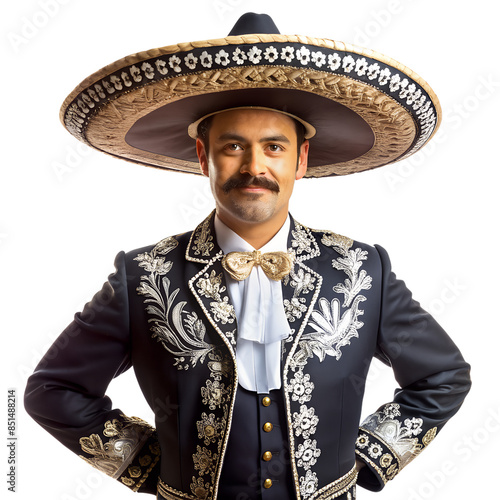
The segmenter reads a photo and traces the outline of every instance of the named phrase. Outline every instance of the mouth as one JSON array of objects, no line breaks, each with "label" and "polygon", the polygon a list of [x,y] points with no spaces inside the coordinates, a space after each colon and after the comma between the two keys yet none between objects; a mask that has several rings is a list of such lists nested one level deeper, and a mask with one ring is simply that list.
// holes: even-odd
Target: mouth
[{"label": "mouth", "polygon": [[243,191],[254,192],[274,191],[267,187],[251,185],[247,186],[242,186],[237,188],[235,188]]}]

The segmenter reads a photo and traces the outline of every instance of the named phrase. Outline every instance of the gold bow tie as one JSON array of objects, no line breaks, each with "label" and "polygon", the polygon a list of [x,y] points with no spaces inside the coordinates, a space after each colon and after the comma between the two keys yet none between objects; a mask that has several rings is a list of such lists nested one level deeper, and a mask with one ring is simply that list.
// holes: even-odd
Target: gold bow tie
[{"label": "gold bow tie", "polygon": [[231,252],[224,256],[222,263],[223,268],[227,271],[232,278],[239,281],[246,279],[255,265],[260,265],[267,277],[275,281],[279,281],[289,274],[294,259],[287,253],[278,251],[274,252],[261,253],[260,251],[256,250],[251,252]]}]

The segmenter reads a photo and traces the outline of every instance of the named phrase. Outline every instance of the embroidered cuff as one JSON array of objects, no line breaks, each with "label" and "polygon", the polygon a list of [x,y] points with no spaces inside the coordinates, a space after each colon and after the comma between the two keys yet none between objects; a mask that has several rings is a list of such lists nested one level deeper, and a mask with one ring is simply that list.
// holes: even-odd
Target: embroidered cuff
[{"label": "embroidered cuff", "polygon": [[[379,477],[381,481],[377,487],[381,490],[387,482],[395,477],[397,473],[412,461],[435,437],[437,433],[437,427],[429,428],[424,434],[424,422],[422,418],[402,414],[400,405],[396,403],[391,403],[382,407],[374,414],[367,417],[361,426],[356,444],[356,453]],[[361,482],[365,479],[368,490],[376,487],[375,483],[369,480],[366,473],[360,475]]]},{"label": "embroidered cuff", "polygon": [[401,469],[400,463],[396,454],[391,450],[387,444],[365,429],[361,428],[356,443],[356,453],[359,458],[364,461],[374,477],[369,477],[363,468],[360,472],[358,481],[360,485],[372,491],[378,491],[382,489],[388,481],[394,478]]},{"label": "embroidered cuff", "polygon": [[156,432],[154,432],[149,437],[143,447],[128,466],[118,478],[122,483],[134,491],[153,494],[157,494],[157,484],[159,476],[160,464],[160,448]]},{"label": "embroidered cuff", "polygon": [[[125,485],[135,491],[156,493],[156,484],[158,476],[160,453],[160,448],[154,428],[139,418],[120,415],[120,418],[106,421],[102,432],[98,434],[92,434],[88,437],[83,437],[79,440],[82,450],[87,456],[80,455],[80,457],[97,469],[114,478],[119,480]],[[157,465],[158,470],[153,472]]]}]

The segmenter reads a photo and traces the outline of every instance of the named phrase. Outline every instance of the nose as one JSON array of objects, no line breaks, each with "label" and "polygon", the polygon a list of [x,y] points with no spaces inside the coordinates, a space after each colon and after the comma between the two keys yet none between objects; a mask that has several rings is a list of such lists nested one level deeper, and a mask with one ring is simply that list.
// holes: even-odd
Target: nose
[{"label": "nose", "polygon": [[267,171],[266,158],[262,151],[257,148],[248,148],[244,156],[244,161],[240,169],[240,173],[245,173],[253,176],[264,175]]}]

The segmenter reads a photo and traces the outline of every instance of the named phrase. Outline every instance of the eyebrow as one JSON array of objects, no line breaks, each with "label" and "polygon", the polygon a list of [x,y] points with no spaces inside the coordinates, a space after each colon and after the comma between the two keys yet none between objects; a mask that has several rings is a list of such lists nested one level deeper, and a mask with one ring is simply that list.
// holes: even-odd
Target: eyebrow
[{"label": "eyebrow", "polygon": [[[247,142],[246,138],[234,133],[228,132],[221,135],[217,138],[217,141],[223,141],[232,140],[240,142]],[[275,136],[270,136],[259,139],[259,143],[272,142],[281,142],[285,143],[290,144],[290,140],[286,136],[282,135],[277,135]]]}]

